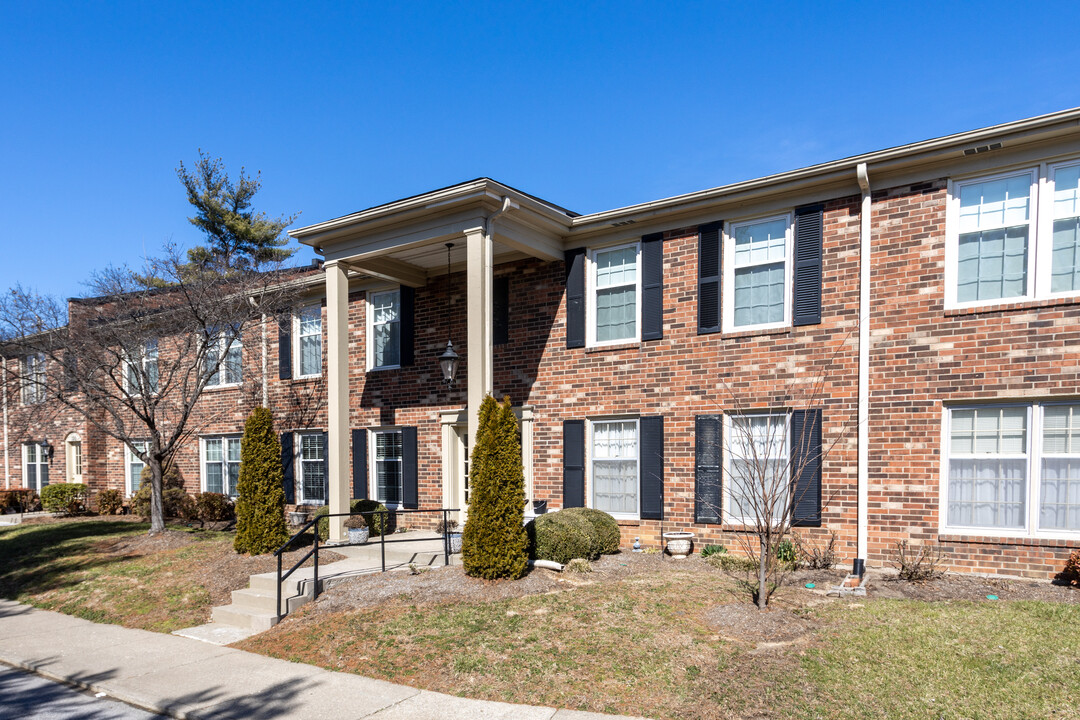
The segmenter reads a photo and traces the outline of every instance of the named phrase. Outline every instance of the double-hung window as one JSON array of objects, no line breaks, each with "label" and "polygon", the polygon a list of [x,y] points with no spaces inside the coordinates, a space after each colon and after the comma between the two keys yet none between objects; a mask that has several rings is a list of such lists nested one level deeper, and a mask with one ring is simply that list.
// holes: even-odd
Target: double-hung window
[{"label": "double-hung window", "polygon": [[[132,451],[130,447],[125,446],[125,464],[128,495],[132,496],[138,491],[141,484],[142,473],[145,466],[141,459]],[[135,441],[131,443],[138,451],[145,453],[148,449],[149,443],[145,441]]]},{"label": "double-hung window", "polygon": [[207,342],[206,362],[209,377],[207,383],[209,387],[233,385],[240,383],[242,378],[242,348],[240,336],[237,332],[230,329],[211,334]]},{"label": "double-hung window", "polygon": [[1080,404],[1039,403],[1031,405],[984,406],[946,409],[946,453],[943,482],[942,531],[988,535],[1077,537],[1080,532]]},{"label": "double-hung window", "polygon": [[727,330],[754,328],[782,327],[790,322],[789,295],[786,289],[789,284],[791,244],[791,216],[785,215],[730,224],[725,240],[724,255],[724,323]]},{"label": "double-hung window", "polygon": [[222,493],[234,498],[237,494],[237,486],[241,456],[241,437],[208,437],[203,439],[203,485],[206,492]]},{"label": "double-hung window", "polygon": [[946,306],[965,307],[1080,293],[1080,162],[1074,160],[990,176],[951,182],[946,253]]},{"label": "double-hung window", "polygon": [[772,414],[734,415],[728,417],[726,458],[728,466],[728,482],[724,484],[727,496],[723,505],[732,522],[739,523],[758,524],[770,517],[781,518],[790,499],[790,449],[789,414]]},{"label": "double-hung window", "polygon": [[302,433],[298,435],[300,450],[298,459],[301,482],[301,503],[323,504],[327,499],[326,464],[324,433],[318,433]]},{"label": "double-hung window", "polygon": [[48,473],[48,456],[39,443],[31,442],[23,445],[23,458],[24,486],[39,492],[44,487],[49,484]]},{"label": "double-hung window", "polygon": [[640,247],[638,243],[591,251],[589,306],[589,345],[600,345],[639,340],[640,334]]},{"label": "double-hung window", "polygon": [[321,375],[322,369],[322,309],[320,305],[311,305],[301,309],[296,316],[296,351],[297,377],[315,377]]},{"label": "double-hung window", "polygon": [[400,347],[401,339],[400,316],[400,290],[396,290],[369,293],[368,312],[368,364],[370,369],[393,368],[399,367],[401,362]]},{"label": "double-hung window", "polygon": [[399,505],[402,501],[403,482],[402,465],[402,434],[400,430],[375,430],[372,448],[376,499],[385,505]]},{"label": "double-hung window", "polygon": [[128,392],[134,394],[142,394],[144,387],[152,394],[158,391],[158,339],[149,339],[141,347],[137,357],[128,357],[126,365],[125,385]]},{"label": "double-hung window", "polygon": [[638,420],[634,419],[592,421],[591,426],[591,471],[592,507],[616,516],[635,517],[639,514]]},{"label": "double-hung window", "polygon": [[46,398],[46,390],[45,355],[41,353],[33,353],[22,358],[22,404],[38,404],[44,402]]}]

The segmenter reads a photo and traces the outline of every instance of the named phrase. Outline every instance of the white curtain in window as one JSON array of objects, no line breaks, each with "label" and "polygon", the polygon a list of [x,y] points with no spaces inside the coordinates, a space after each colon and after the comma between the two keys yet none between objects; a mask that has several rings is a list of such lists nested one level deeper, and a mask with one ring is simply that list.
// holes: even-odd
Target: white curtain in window
[{"label": "white curtain in window", "polygon": [[593,428],[593,502],[595,508],[611,513],[636,514],[638,510],[638,472],[637,423],[633,421],[595,422]]},{"label": "white curtain in window", "polygon": [[750,415],[731,418],[728,444],[730,485],[728,514],[733,517],[757,521],[763,520],[767,510],[771,505],[774,517],[780,517],[785,510],[789,495],[788,436],[786,415]]},{"label": "white curtain in window", "polygon": [[1043,424],[1042,467],[1039,528],[1044,529],[1080,530],[1080,405],[1049,405],[1044,408]]},{"label": "white curtain in window", "polygon": [[1021,528],[1025,526],[1027,482],[1027,407],[987,408],[952,410],[948,491],[948,523],[953,526],[1007,528]]}]

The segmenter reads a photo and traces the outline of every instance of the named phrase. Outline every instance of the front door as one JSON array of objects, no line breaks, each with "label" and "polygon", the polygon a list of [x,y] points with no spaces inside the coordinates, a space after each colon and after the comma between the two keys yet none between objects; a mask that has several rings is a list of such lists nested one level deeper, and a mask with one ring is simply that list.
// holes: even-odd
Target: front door
[{"label": "front door", "polygon": [[466,517],[469,500],[469,477],[470,451],[467,425],[461,424],[452,427],[452,449],[450,461],[451,465],[450,485],[451,483],[450,507],[460,509],[459,522],[463,528]]}]

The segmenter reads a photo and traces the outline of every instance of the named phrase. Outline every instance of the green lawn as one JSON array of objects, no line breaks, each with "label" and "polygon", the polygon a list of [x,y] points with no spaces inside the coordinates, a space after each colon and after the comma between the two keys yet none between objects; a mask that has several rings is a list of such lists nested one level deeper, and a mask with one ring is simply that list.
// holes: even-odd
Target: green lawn
[{"label": "green lawn", "polygon": [[705,620],[708,608],[736,600],[729,578],[704,568],[693,572],[656,572],[580,586],[568,591],[496,601],[422,603],[402,598],[346,612],[302,612],[276,629],[243,642],[243,648],[279,657],[470,697],[662,718],[1075,718],[1080,688],[1080,605],[1049,602],[926,602],[906,600],[829,601],[809,607],[799,601],[821,598],[791,587],[782,591],[778,601],[811,624],[811,632],[790,643],[766,646],[729,637]]},{"label": "green lawn", "polygon": [[115,542],[144,537],[149,525],[142,523],[102,520],[87,520],[20,525],[0,530],[0,596],[95,621],[166,632],[208,621],[212,588],[200,582],[200,574],[231,551],[232,537],[229,533],[195,531],[189,544],[140,555],[137,545],[132,553],[116,549]]}]

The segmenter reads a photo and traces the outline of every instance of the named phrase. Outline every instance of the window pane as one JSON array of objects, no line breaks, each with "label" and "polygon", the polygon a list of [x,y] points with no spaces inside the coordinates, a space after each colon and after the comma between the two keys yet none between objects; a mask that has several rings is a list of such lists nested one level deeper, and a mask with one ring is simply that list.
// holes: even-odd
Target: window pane
[{"label": "window pane", "polygon": [[323,461],[317,461],[307,460],[302,463],[303,481],[303,496],[305,501],[317,501],[324,502],[326,499],[326,485],[325,476],[323,468]]},{"label": "window pane", "polygon": [[242,378],[241,373],[241,357],[242,351],[238,342],[234,341],[227,353],[224,363],[224,383],[231,384],[240,382]]},{"label": "window pane", "polygon": [[595,256],[596,272],[596,287],[601,288],[629,284],[636,284],[637,280],[636,270],[637,256],[637,247],[626,247],[614,250],[597,252]]},{"label": "window pane", "polygon": [[395,366],[400,364],[399,348],[400,346],[399,323],[393,322],[374,326],[375,353],[374,362],[375,367]]},{"label": "window pane", "polygon": [[1025,174],[978,183],[967,184],[961,187],[960,196],[960,232],[965,233],[1027,224],[1029,216],[1029,200],[1031,181],[1031,175]]},{"label": "window pane", "polygon": [[1062,220],[1055,220],[1053,228],[1052,270],[1051,292],[1066,292],[1080,289],[1080,248],[1077,243],[1080,239],[1080,216]]},{"label": "window pane", "polygon": [[594,422],[593,429],[593,451],[592,478],[593,506],[606,512],[633,514],[638,513],[638,470],[637,421]]},{"label": "window pane", "polygon": [[1055,529],[1080,530],[1080,457],[1068,458],[1044,458],[1042,472],[1040,519],[1040,529]]},{"label": "window pane", "polygon": [[373,322],[377,324],[392,322],[398,320],[399,300],[399,292],[376,293],[372,297]]},{"label": "window pane", "polygon": [[1026,431],[1027,409],[1023,407],[1010,407],[1006,408],[986,408],[954,410],[951,415],[951,436],[950,451],[952,455],[969,454],[997,454],[1020,455],[1026,454]]},{"label": "window pane", "polygon": [[221,462],[207,462],[206,467],[206,484],[208,492],[223,493],[223,467]]},{"label": "window pane", "polygon": [[240,462],[241,458],[242,444],[242,440],[239,438],[230,438],[226,440],[228,447],[228,461],[233,462]]},{"label": "window pane", "polygon": [[305,375],[316,375],[321,373],[321,336],[315,335],[316,336],[300,337],[300,374]]},{"label": "window pane", "polygon": [[1009,459],[989,458],[985,459],[951,459],[949,469],[948,525],[999,528],[1023,528],[1026,496],[1026,459]]},{"label": "window pane", "polygon": [[402,444],[400,431],[376,433],[376,485],[377,499],[384,503],[400,503],[402,482],[401,467]]},{"label": "window pane", "polygon": [[386,458],[393,458],[400,459],[402,454],[402,437],[400,432],[381,432],[376,434],[376,448],[377,458],[381,459]]},{"label": "window pane", "polygon": [[228,475],[228,495],[235,497],[237,494],[237,489],[239,470],[240,465],[237,463],[230,462],[227,463]]},{"label": "window pane", "polygon": [[957,276],[957,299],[962,302],[1023,296],[1026,292],[1028,225],[966,234],[959,237]]},{"label": "window pane", "polygon": [[223,458],[222,445],[222,441],[219,437],[218,439],[207,439],[205,442],[205,454],[207,462],[220,462]]},{"label": "window pane", "polygon": [[1071,218],[1080,215],[1080,164],[1069,167],[1057,168],[1054,173],[1054,219]]},{"label": "window pane", "polygon": [[301,336],[321,335],[321,307],[317,306],[311,306],[301,310],[299,317],[299,327]]},{"label": "window pane", "polygon": [[784,321],[784,296],[785,272],[783,262],[734,270],[734,325],[738,326],[780,322]]},{"label": "window pane", "polygon": [[596,294],[597,319],[596,338],[598,342],[612,341],[622,339],[632,339],[636,337],[636,284],[612,289],[599,289]]},{"label": "window pane", "polygon": [[764,263],[784,260],[786,256],[786,235],[788,224],[786,217],[758,223],[737,226],[734,230],[735,248],[735,264],[737,268],[752,264]]}]

